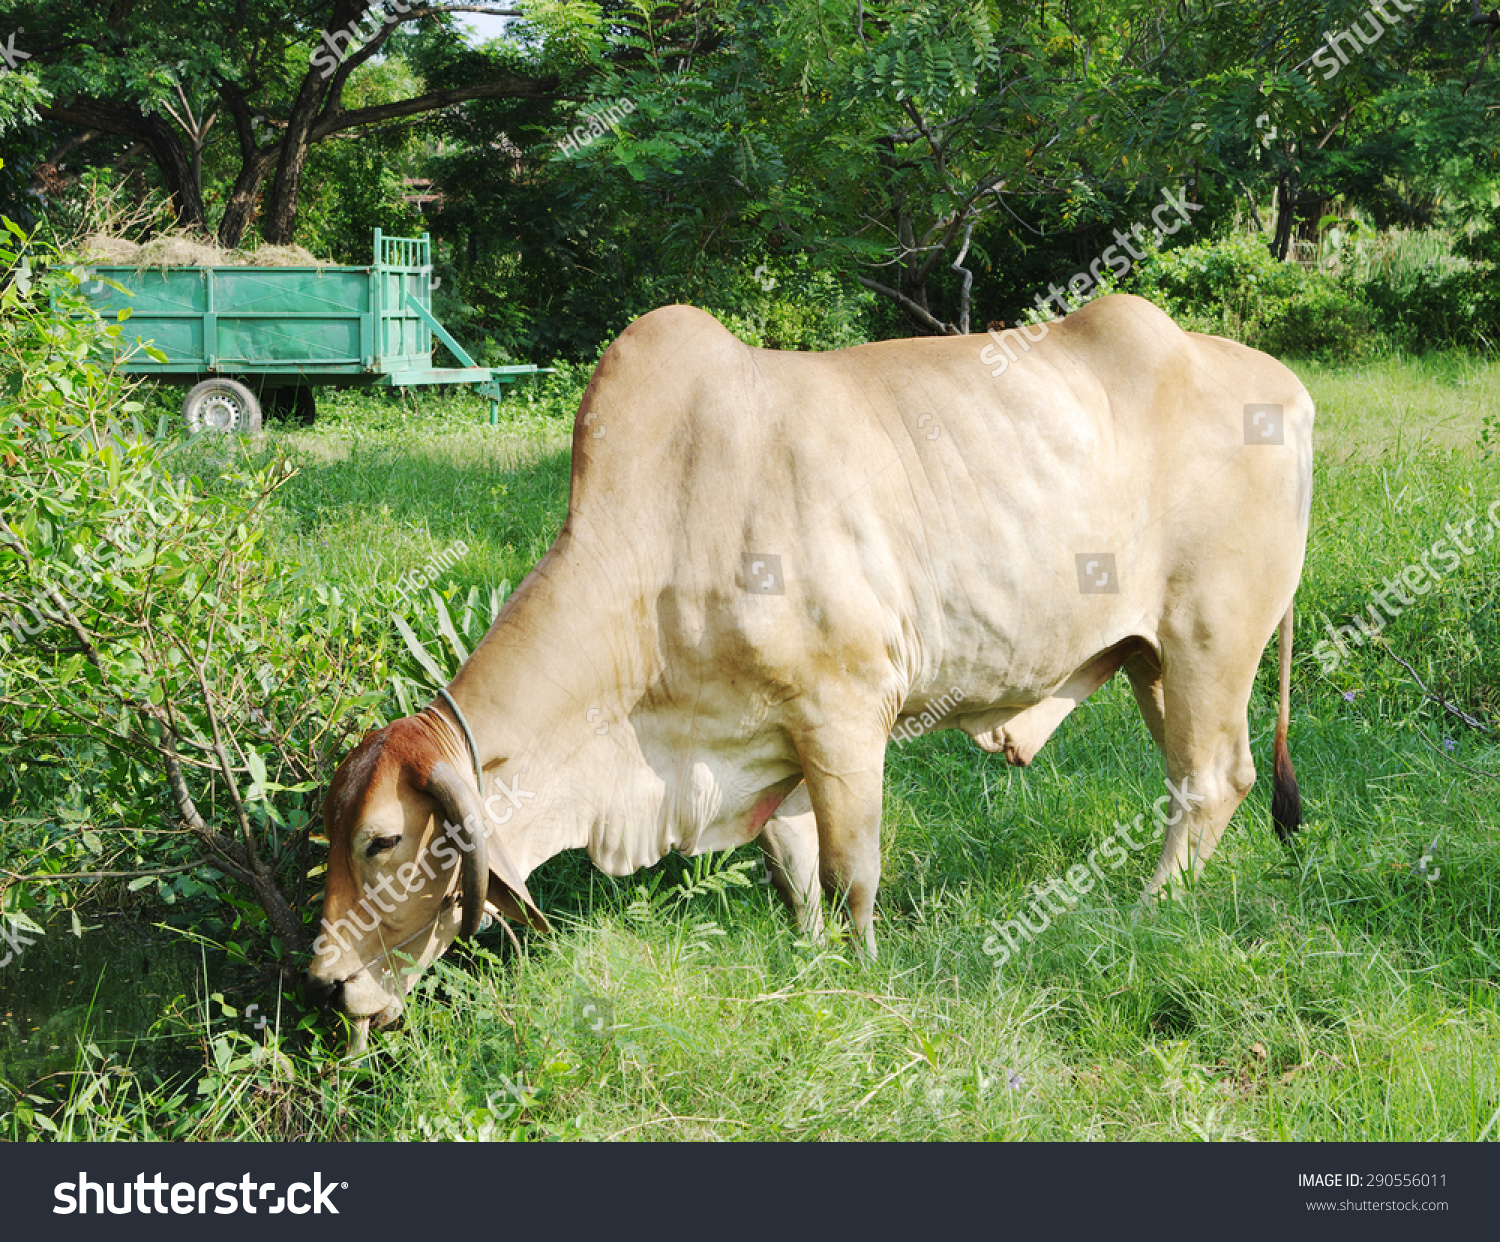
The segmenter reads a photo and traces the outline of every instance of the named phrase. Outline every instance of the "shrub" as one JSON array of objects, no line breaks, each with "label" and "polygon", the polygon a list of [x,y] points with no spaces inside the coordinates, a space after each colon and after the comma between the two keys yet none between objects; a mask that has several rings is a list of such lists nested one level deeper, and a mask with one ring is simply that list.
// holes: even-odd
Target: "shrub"
[{"label": "shrub", "polygon": [[754,272],[747,267],[727,286],[714,291],[705,307],[742,340],[751,345],[773,349],[822,351],[861,344],[871,339],[866,319],[875,295],[866,291],[850,292],[827,270],[810,270],[803,260],[756,265]]},{"label": "shrub", "polygon": [[1367,353],[1375,342],[1373,311],[1358,292],[1345,287],[1329,274],[1273,259],[1260,237],[1237,233],[1223,239],[1150,254],[1133,271],[1129,290],[1158,304],[1186,328],[1230,337],[1275,354],[1354,357]]},{"label": "shrub", "polygon": [[1500,341],[1500,284],[1493,276],[1496,266],[1500,264],[1500,208],[1492,208],[1487,214],[1480,217],[1458,241],[1456,249],[1471,264],[1464,276],[1463,286],[1472,304],[1472,336],[1479,344],[1491,348]]},{"label": "shrub", "polygon": [[[305,581],[261,550],[262,517],[289,468],[232,444],[182,446],[143,427],[126,386],[106,361],[120,341],[120,327],[101,320],[79,293],[80,270],[28,243],[22,230],[7,220],[0,259],[13,278],[0,292],[0,708],[0,812],[11,802],[33,812],[28,832],[0,837],[0,907],[11,915],[78,896],[94,871],[112,873],[171,902],[177,897],[217,891],[261,937],[294,949],[304,940],[302,915],[281,885],[305,886],[316,790],[343,749],[345,731],[370,721],[385,692],[357,682],[354,670],[383,679],[382,645],[389,635],[333,590]],[[189,472],[209,447],[220,457],[209,486]],[[234,897],[226,876],[250,889],[255,906]]]},{"label": "shrub", "polygon": [[1346,279],[1359,287],[1375,312],[1380,330],[1394,343],[1412,351],[1449,345],[1470,346],[1483,341],[1483,304],[1488,288],[1490,263],[1479,256],[1470,257],[1460,253],[1468,239],[1444,229],[1413,230],[1393,229],[1375,236],[1362,232],[1340,247],[1339,256]]},{"label": "shrub", "polygon": [[1374,312],[1366,302],[1325,277],[1311,272],[1304,288],[1287,296],[1271,299],[1262,304],[1249,336],[1249,343],[1274,355],[1300,355],[1331,359],[1357,357],[1370,352],[1377,338]]}]

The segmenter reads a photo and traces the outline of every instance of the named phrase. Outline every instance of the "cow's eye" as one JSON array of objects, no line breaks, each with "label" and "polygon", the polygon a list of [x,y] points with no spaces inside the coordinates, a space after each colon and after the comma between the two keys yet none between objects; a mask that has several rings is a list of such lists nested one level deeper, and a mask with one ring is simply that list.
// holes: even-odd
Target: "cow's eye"
[{"label": "cow's eye", "polygon": [[366,857],[372,857],[393,849],[399,842],[401,838],[396,835],[372,840],[368,846],[366,852]]}]

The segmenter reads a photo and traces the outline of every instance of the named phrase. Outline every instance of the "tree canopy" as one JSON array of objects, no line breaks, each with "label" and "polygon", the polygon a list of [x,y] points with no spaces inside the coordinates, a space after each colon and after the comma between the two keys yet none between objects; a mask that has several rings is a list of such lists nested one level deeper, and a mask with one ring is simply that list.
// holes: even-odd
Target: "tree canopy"
[{"label": "tree canopy", "polygon": [[[665,300],[722,297],[756,271],[828,276],[846,290],[873,293],[892,331],[963,332],[982,319],[1020,313],[1065,258],[1087,260],[1170,190],[1205,206],[1196,234],[1247,214],[1280,260],[1340,202],[1388,225],[1489,219],[1494,210],[1496,76],[1490,55],[1499,17],[1455,1],[1273,0],[1253,6],[1212,0],[964,0],[911,4],[869,0],[607,0],[496,4],[137,0],[104,4],[0,0],[0,45],[14,50],[0,81],[0,207],[23,218],[58,201],[89,172],[160,196],[175,223],[235,246],[253,231],[272,244],[311,240],[347,259],[363,252],[371,224],[431,230],[465,291],[462,312],[502,345],[584,352],[606,324]],[[508,17],[505,35],[479,44],[457,23],[464,14]]]}]

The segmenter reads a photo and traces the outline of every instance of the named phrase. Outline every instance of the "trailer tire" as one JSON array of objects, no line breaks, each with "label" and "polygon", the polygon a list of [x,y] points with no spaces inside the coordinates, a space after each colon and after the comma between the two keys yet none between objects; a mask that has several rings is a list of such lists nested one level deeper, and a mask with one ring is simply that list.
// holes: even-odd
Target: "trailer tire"
[{"label": "trailer tire", "polygon": [[242,383],[228,378],[214,377],[198,384],[189,391],[183,403],[183,415],[188,432],[193,435],[203,432],[258,434],[262,427],[262,409],[253,392]]}]

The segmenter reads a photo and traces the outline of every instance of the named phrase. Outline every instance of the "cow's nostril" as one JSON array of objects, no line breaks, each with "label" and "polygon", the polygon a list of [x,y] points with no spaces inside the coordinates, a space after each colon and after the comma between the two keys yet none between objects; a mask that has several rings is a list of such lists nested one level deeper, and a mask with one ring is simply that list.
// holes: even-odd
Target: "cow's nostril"
[{"label": "cow's nostril", "polygon": [[342,998],[344,984],[342,980],[328,981],[308,974],[305,985],[306,995],[311,1003],[325,1010],[335,1007]]}]

